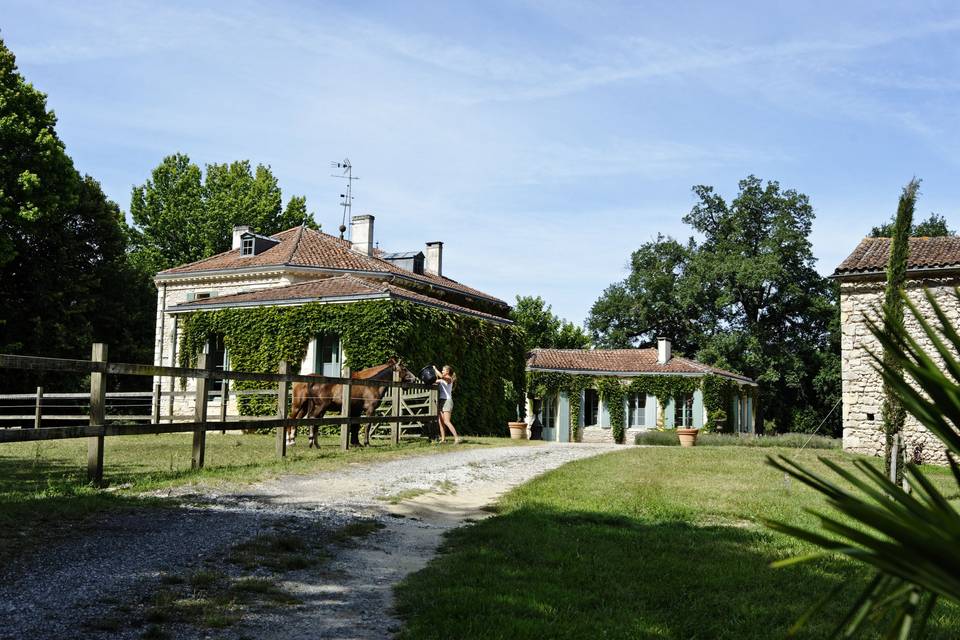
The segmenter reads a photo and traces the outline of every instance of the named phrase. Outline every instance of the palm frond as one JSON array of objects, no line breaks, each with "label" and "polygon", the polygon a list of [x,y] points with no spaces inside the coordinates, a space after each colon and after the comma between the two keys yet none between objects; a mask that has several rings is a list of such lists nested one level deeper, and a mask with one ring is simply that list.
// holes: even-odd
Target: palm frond
[{"label": "palm frond", "polygon": [[[941,598],[960,603],[960,511],[917,466],[907,465],[905,475],[910,491],[891,481],[876,465],[864,460],[853,461],[852,468],[828,459],[818,459],[832,479],[783,456],[768,457],[767,463],[823,495],[832,513],[813,512],[820,525],[816,531],[776,521],[765,522],[768,527],[816,546],[824,550],[773,563],[780,567],[821,557],[825,553],[839,553],[875,568],[876,574],[836,626],[833,637],[854,637],[869,619],[885,625],[884,637],[902,640],[921,637],[936,604]],[[920,330],[913,336],[887,317],[883,323],[868,318],[869,327],[886,354],[870,353],[874,366],[889,389],[896,394],[904,409],[944,444],[954,483],[960,492],[960,430],[960,334],[933,295],[925,291],[925,301],[932,311],[931,319],[917,305],[903,296],[904,305]],[[794,633],[829,599],[822,599],[796,622]]]}]

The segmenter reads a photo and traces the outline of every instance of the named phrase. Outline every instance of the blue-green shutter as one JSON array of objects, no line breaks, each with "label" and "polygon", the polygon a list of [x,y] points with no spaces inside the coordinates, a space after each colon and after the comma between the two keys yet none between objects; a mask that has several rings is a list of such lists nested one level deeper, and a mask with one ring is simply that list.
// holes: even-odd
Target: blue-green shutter
[{"label": "blue-green shutter", "polygon": [[566,393],[560,393],[558,402],[557,419],[557,431],[558,435],[557,440],[560,442],[569,442],[570,428],[570,407],[569,398]]},{"label": "blue-green shutter", "polygon": [[657,426],[658,406],[656,396],[648,395],[646,400],[645,419],[645,428],[654,428]]},{"label": "blue-green shutter", "polygon": [[665,428],[675,428],[675,400],[671,397],[666,404],[665,413],[665,419],[664,424]]},{"label": "blue-green shutter", "polygon": [[703,428],[704,420],[703,414],[704,410],[703,399],[703,394],[701,389],[695,389],[693,396],[693,418],[692,423],[694,428]]},{"label": "blue-green shutter", "polygon": [[599,426],[606,428],[611,428],[610,415],[609,410],[605,399],[601,399],[600,409],[598,418]]}]

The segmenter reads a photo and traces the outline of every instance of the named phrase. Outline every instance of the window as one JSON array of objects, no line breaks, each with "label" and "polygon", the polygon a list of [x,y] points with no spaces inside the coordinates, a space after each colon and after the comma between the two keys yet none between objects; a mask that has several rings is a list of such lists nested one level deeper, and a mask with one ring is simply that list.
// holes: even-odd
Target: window
[{"label": "window", "polygon": [[583,408],[584,426],[594,426],[598,424],[599,396],[598,391],[594,389],[586,389],[584,393]]},{"label": "window", "polygon": [[674,426],[677,428],[692,428],[693,424],[693,398],[692,394],[683,394],[675,398],[675,419]]},{"label": "window", "polygon": [[641,427],[645,426],[647,396],[644,394],[630,394],[627,399],[628,419],[627,423],[628,427]]},{"label": "window", "polygon": [[250,237],[246,237],[241,240],[242,244],[241,253],[242,256],[248,256],[254,254],[254,238]]},{"label": "window", "polygon": [[[211,338],[209,356],[212,360],[215,371],[222,371],[229,370],[229,356],[224,343],[224,339],[222,335],[218,335]],[[223,389],[224,383],[224,379],[212,379],[208,387],[208,394],[211,396],[219,396]]]},{"label": "window", "polygon": [[202,300],[211,298],[213,296],[212,292],[199,292],[195,294],[195,299],[198,300]]},{"label": "window", "polygon": [[557,417],[557,397],[556,395],[544,398],[541,410],[541,423],[544,428],[552,429],[556,427]]},{"label": "window", "polygon": [[325,334],[316,338],[316,354],[314,370],[317,374],[333,377],[340,377],[341,373],[341,357],[339,336],[335,334]]}]

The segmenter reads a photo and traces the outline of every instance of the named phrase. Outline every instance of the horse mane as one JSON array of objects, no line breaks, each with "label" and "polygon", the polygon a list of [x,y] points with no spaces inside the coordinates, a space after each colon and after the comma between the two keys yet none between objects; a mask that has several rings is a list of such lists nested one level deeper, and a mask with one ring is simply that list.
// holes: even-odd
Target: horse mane
[{"label": "horse mane", "polygon": [[383,373],[386,369],[391,368],[396,364],[395,358],[390,358],[385,364],[379,365],[361,370],[352,374],[351,378],[362,379],[371,379]]}]

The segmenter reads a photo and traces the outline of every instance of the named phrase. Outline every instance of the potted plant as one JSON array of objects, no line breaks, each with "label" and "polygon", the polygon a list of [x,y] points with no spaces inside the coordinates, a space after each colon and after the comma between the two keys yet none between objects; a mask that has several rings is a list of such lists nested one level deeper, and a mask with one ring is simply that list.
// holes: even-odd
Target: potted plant
[{"label": "potted plant", "polygon": [[510,433],[512,439],[526,439],[527,435],[527,423],[520,421],[516,421],[512,422],[508,422]]},{"label": "potted plant", "polygon": [[527,439],[527,425],[524,420],[526,412],[526,404],[522,396],[516,398],[516,409],[517,421],[508,422],[508,426],[510,431],[510,435],[512,439]]},{"label": "potted plant", "polygon": [[683,447],[692,447],[696,445],[696,441],[700,430],[695,428],[677,428],[676,431],[682,448]]}]

